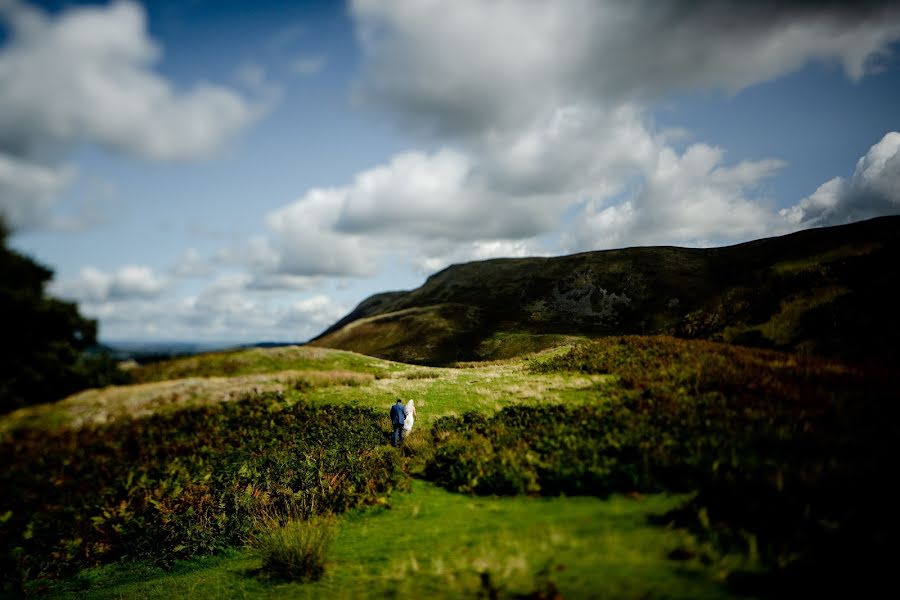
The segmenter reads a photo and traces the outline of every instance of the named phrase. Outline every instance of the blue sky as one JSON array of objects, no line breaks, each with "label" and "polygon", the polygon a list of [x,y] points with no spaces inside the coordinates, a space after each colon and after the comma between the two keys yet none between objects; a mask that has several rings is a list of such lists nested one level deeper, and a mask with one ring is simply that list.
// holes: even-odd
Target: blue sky
[{"label": "blue sky", "polygon": [[0,1],[0,209],[14,229],[13,245],[55,270],[52,293],[78,302],[83,312],[99,320],[102,340],[248,342],[265,340],[302,341],[316,334],[373,292],[417,287],[427,275],[452,263],[503,256],[549,255],[639,245],[713,246],[900,212],[900,11],[894,3],[772,2],[631,2],[499,0],[495,2],[362,0],[350,2],[52,2]]}]

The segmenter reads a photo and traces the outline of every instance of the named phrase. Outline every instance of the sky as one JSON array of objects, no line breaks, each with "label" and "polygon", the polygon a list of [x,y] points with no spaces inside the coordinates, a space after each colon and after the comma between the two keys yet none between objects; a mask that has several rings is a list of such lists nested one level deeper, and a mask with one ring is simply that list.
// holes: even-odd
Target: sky
[{"label": "sky", "polygon": [[11,246],[54,270],[50,293],[77,302],[82,313],[98,320],[101,341],[244,343],[265,341],[302,342],[316,335],[374,292],[416,288],[431,274],[451,264],[497,257],[546,256],[644,245],[718,246],[900,212],[900,3],[871,1],[602,0],[430,0],[272,1],[95,2],[0,0],[0,213],[12,229]]}]

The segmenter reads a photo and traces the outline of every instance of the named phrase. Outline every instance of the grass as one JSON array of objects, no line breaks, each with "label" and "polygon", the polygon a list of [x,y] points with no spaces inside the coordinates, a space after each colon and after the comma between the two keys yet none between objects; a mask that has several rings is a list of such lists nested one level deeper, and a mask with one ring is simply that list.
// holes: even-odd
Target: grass
[{"label": "grass", "polygon": [[[548,258],[498,259],[454,265],[434,275],[416,290],[379,295],[363,302],[341,326],[314,341],[315,345],[356,351],[395,360],[443,367],[457,361],[501,359],[544,348],[563,335],[587,336],[672,334],[787,350],[893,365],[899,360],[892,340],[900,334],[892,289],[900,217],[887,217],[843,226],[811,229],[785,236],[720,248],[639,247]],[[831,294],[834,289],[848,290],[847,294]],[[758,326],[770,322],[765,331]]]},{"label": "grass", "polygon": [[772,268],[773,272],[781,275],[821,269],[823,265],[842,259],[866,255],[878,250],[883,246],[879,243],[851,243],[830,250],[820,254],[806,257],[802,259],[788,260],[776,263]]},{"label": "grass", "polygon": [[798,336],[798,330],[805,314],[818,307],[832,303],[841,296],[848,294],[850,290],[839,287],[825,287],[805,291],[800,294],[783,300],[778,311],[773,313],[767,321],[761,324],[751,325],[738,325],[725,328],[722,333],[722,338],[726,341],[731,342],[750,332],[758,332],[775,347],[786,347],[793,343]]},{"label": "grass", "polygon": [[476,355],[487,360],[500,360],[521,357],[526,355],[559,347],[563,345],[586,339],[579,336],[572,336],[548,334],[535,334],[519,332],[497,332],[480,342],[475,351]]},{"label": "grass", "polygon": [[[315,584],[279,583],[260,577],[261,559],[248,550],[230,551],[218,558],[195,558],[166,571],[135,563],[90,570],[58,584],[35,580],[33,586],[51,585],[54,595],[97,598],[182,596],[213,597],[442,597],[525,594],[557,587],[565,597],[728,597],[721,584],[728,574],[743,567],[756,568],[757,552],[721,558],[707,534],[701,542],[684,530],[648,525],[647,515],[664,513],[685,503],[685,496],[657,495],[598,498],[477,498],[452,494],[415,480],[411,492],[373,498],[380,506],[344,515],[325,576]],[[777,433],[777,448],[788,448],[791,439],[821,443],[824,454],[842,441],[815,419],[838,416],[852,408],[860,423],[883,423],[851,400],[866,397],[875,381],[844,363],[672,338],[609,338],[571,349],[570,343],[521,359],[438,368],[403,365],[333,350],[294,351],[255,364],[260,370],[294,355],[292,370],[181,379],[94,391],[0,419],[0,433],[17,427],[53,429],[61,424],[80,425],[71,417],[103,406],[109,419],[170,411],[178,415],[182,406],[231,400],[223,391],[270,386],[280,391],[269,397],[274,435],[283,410],[312,406],[372,408],[383,411],[385,432],[388,409],[396,398],[415,399],[419,417],[405,452],[406,456],[432,453],[429,431],[440,418],[474,412],[488,416],[515,405],[589,405],[600,415],[624,396],[644,411],[641,415],[666,415],[659,409],[686,406],[686,417],[701,415],[688,409],[695,400],[710,393],[710,409],[718,407],[717,398],[748,396],[747,418],[765,417],[777,399],[801,413],[759,425],[759,432]],[[802,467],[789,461],[761,465],[789,484]],[[223,354],[195,357],[194,371],[214,374]],[[173,391],[196,385],[183,402],[173,400]],[[158,372],[186,373],[186,367],[162,364]],[[736,477],[742,472],[717,463],[716,468]],[[406,465],[413,474],[422,474],[414,459]],[[810,420],[813,434],[797,428]],[[252,351],[257,358],[272,351]],[[811,404],[818,396],[831,401]],[[669,554],[688,560],[670,561]],[[689,436],[699,444],[706,438]]]},{"label": "grass", "polygon": [[399,397],[406,401],[411,398],[415,400],[418,413],[417,428],[428,427],[441,417],[475,411],[489,414],[511,405],[524,403],[590,402],[596,399],[588,392],[604,381],[610,380],[607,376],[564,373],[542,374],[528,374],[522,362],[509,362],[468,369],[442,369],[421,367],[408,373],[402,371],[353,390],[343,387],[321,387],[310,390],[302,401],[335,405],[346,404],[384,409],[386,415],[391,404]]},{"label": "grass", "polygon": [[331,547],[337,531],[336,518],[328,514],[304,520],[300,519],[269,519],[265,530],[251,538],[250,546],[262,562],[261,571],[265,574],[274,578],[291,581],[319,581],[325,572]]},{"label": "grass", "polygon": [[230,377],[254,374],[273,373],[292,370],[301,371],[348,371],[378,375],[401,368],[401,366],[351,352],[325,350],[308,346],[291,346],[274,348],[259,348],[211,353],[159,362],[140,367],[131,371],[136,382],[164,381],[192,377],[226,376]]},{"label": "grass", "polygon": [[[612,597],[621,598],[732,598],[720,583],[724,572],[741,564],[734,557],[716,558],[685,531],[650,526],[647,517],[674,508],[682,498],[657,494],[638,497],[614,496],[604,501],[592,498],[475,498],[453,494],[417,480],[409,493],[394,493],[387,505],[350,513],[344,518],[333,547],[332,564],[320,581],[310,583],[271,583],[255,575],[262,562],[249,551],[234,552],[222,557],[181,562],[170,572],[138,565],[90,570],[51,589],[49,598],[161,598],[182,597],[203,598],[241,597],[256,598],[291,598],[474,597],[486,591],[483,574],[487,572],[490,586],[503,597],[544,590],[553,584],[564,598]],[[667,557],[674,552],[691,559],[676,562]]]},{"label": "grass", "polygon": [[73,395],[59,402],[26,407],[5,416],[0,422],[0,437],[7,432],[22,427],[54,429],[64,426],[79,427],[92,424],[100,424],[126,417],[139,417],[180,410],[187,407],[235,400],[249,394],[289,390],[300,392],[332,386],[353,387],[365,385],[376,380],[372,373],[341,370],[324,371],[318,370],[287,370],[273,373],[228,376],[195,376],[179,379],[87,390]]},{"label": "grass", "polygon": [[[214,370],[224,354],[218,353],[171,361],[154,366],[156,373],[212,373],[208,376],[192,375],[179,379],[87,390],[55,403],[26,407],[0,418],[0,437],[18,428],[55,429],[61,427],[103,423],[126,417],[138,417],[203,404],[234,400],[248,393],[282,391],[288,403],[307,402],[319,404],[364,406],[387,411],[397,398],[414,399],[420,412],[420,427],[441,417],[472,411],[494,412],[508,405],[529,401],[552,402],[568,401],[579,402],[590,401],[586,392],[605,377],[594,375],[555,374],[541,375],[527,374],[522,360],[509,360],[457,369],[424,367],[394,363],[338,350],[314,348],[273,349],[250,351],[256,357],[277,352],[282,356],[308,350],[316,357],[305,363],[292,362],[290,370],[223,377]],[[540,356],[552,356],[560,351],[552,348]],[[275,358],[265,364],[275,364]]]}]

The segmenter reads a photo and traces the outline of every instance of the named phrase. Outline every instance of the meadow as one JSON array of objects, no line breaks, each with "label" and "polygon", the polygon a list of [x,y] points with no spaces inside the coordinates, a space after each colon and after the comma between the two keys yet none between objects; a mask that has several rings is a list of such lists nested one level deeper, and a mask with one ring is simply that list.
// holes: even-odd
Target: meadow
[{"label": "meadow", "polygon": [[[66,597],[157,597],[174,593],[203,597],[419,597],[727,597],[866,590],[885,577],[890,548],[890,443],[896,434],[897,381],[892,371],[816,358],[675,338],[631,336],[575,341],[523,358],[442,368],[416,367],[334,350],[297,348],[220,353],[141,368],[134,376],[143,383],[86,392],[57,403],[19,410],[0,420],[0,483],[7,492],[0,501],[3,592]],[[337,532],[320,579],[310,582],[286,581],[266,573],[252,540],[266,529],[333,513]],[[415,399],[419,414],[414,432],[403,449],[390,447],[387,409],[396,398]]]}]

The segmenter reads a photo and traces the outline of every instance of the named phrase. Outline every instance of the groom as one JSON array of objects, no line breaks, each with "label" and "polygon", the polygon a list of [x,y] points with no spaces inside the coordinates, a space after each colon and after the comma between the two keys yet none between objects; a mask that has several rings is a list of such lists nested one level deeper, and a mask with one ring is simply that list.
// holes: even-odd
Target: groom
[{"label": "groom", "polygon": [[390,412],[391,420],[393,428],[392,443],[395,447],[403,443],[403,428],[406,416],[406,412],[401,399],[398,398],[395,405],[391,407]]}]

